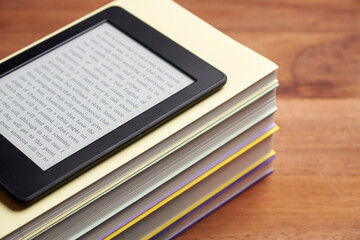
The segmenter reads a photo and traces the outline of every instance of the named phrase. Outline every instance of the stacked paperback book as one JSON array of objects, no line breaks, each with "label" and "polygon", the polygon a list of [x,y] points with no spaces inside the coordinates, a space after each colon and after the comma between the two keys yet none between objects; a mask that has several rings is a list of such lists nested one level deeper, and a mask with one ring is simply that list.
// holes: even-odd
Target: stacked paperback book
[{"label": "stacked paperback book", "polygon": [[126,239],[168,239],[174,237],[228,201],[272,172],[272,161],[276,155],[272,148],[272,134],[278,130],[274,120],[274,114],[277,109],[275,102],[275,91],[278,85],[275,64],[216,30],[172,1],[162,0],[124,0],[111,3],[96,12],[111,6],[120,6],[143,21],[226,74],[227,82],[220,90],[216,92],[104,161],[79,176],[39,201],[27,207],[21,207],[0,193],[0,239],[109,239],[113,238]]}]

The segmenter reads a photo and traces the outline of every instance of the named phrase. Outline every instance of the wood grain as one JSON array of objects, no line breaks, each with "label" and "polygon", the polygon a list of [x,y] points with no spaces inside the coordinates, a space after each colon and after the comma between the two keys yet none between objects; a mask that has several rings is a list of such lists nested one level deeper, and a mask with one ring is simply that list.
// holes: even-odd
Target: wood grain
[{"label": "wood grain", "polygon": [[277,152],[275,163],[275,173],[212,214],[181,235],[178,239],[352,239],[360,239],[360,87],[360,1],[301,1],[297,0],[285,1],[277,0],[265,1],[207,0],[209,1],[177,0],[178,3],[238,41],[274,61],[280,66],[278,75],[280,86],[278,93],[278,111],[276,119],[281,128],[274,138],[274,148]]},{"label": "wood grain", "polygon": [[[278,102],[279,110],[275,119],[282,129],[275,135],[274,147],[277,152],[275,163],[275,172],[264,180],[206,218],[178,237],[180,239],[360,239],[360,1],[356,0],[241,0],[177,0],[178,3],[236,40],[274,61],[280,66],[278,76],[281,85],[278,91]],[[0,59],[97,8],[110,1],[90,0],[86,1],[22,0],[0,0]]]}]

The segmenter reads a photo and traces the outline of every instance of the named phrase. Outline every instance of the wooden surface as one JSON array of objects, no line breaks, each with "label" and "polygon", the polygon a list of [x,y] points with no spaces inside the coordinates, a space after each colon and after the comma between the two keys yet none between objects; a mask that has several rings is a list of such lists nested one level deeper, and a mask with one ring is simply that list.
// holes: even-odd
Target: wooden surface
[{"label": "wooden surface", "polygon": [[[281,128],[274,138],[274,147],[277,152],[277,157],[273,174],[182,234],[178,239],[360,239],[360,0],[315,0],[311,1],[291,0],[286,1],[280,0],[177,0],[178,3],[233,38],[277,63],[280,67],[278,75],[281,85],[278,91],[278,111],[276,119]],[[90,0],[85,1],[23,0],[0,0],[0,58],[4,57],[110,1]]]}]

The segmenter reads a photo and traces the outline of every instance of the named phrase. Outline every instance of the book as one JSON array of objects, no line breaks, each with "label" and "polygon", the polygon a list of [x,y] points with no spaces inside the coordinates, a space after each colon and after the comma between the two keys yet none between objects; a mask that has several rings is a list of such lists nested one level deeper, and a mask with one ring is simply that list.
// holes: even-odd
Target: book
[{"label": "book", "polygon": [[227,184],[225,179],[238,178],[253,169],[267,159],[272,156],[271,147],[271,137],[251,147],[248,151],[240,150],[232,156],[226,159],[215,167],[205,172],[200,176],[180,188],[175,188],[177,191],[170,195],[166,194],[167,198],[155,198],[159,202],[152,202],[151,208],[143,209],[134,215],[130,214],[131,218],[123,217],[128,215],[126,211],[130,211],[134,206],[131,206],[123,212],[121,212],[95,228],[91,231],[81,237],[84,239],[90,238],[103,239],[110,239],[116,237],[123,239],[139,239],[151,237],[157,230],[157,228],[170,224],[169,222],[174,221],[182,211],[186,212],[198,205],[219,191],[219,188],[224,188]]},{"label": "book", "polygon": [[[260,158],[270,152],[271,148],[271,141],[270,137],[277,129],[271,116],[237,137],[228,142],[211,153],[204,156],[192,166],[181,172],[144,196],[133,202],[127,202],[126,198],[131,195],[149,181],[149,185],[153,185],[152,176],[162,179],[169,167],[164,167],[165,164],[175,169],[187,162],[176,161],[179,155],[175,154],[174,159],[169,158],[162,161],[163,167],[157,166],[150,170],[159,171],[155,174],[151,171],[142,175],[135,177],[102,198],[82,209],[78,212],[47,231],[44,234],[40,235],[40,239],[55,239],[59,236],[66,239],[73,238],[77,238],[96,226],[96,232],[99,233],[101,228],[104,228],[112,223],[118,226],[121,222],[125,223],[120,228],[125,229],[144,218],[149,214],[169,201],[223,167],[229,163],[241,154],[245,155],[242,162],[244,168],[253,163],[254,159]],[[253,155],[252,158],[246,159],[248,150]],[[131,182],[137,183],[142,186],[133,186]],[[98,238],[102,236],[92,236],[88,238]],[[195,157],[192,153],[189,157]],[[141,178],[145,178],[145,181],[141,181]],[[128,193],[127,189],[133,190]],[[132,186],[127,187],[128,183]]]},{"label": "book", "polygon": [[[217,126],[223,127],[226,120],[240,112],[250,119],[243,125],[248,128],[276,111],[274,103],[274,89],[279,85],[276,76],[276,65],[260,55],[240,44],[223,34],[172,1],[155,0],[150,2],[142,0],[134,1],[115,1],[59,30],[59,32],[80,21],[110,6],[120,6],[195,54],[226,73],[228,77],[228,82],[222,89],[165,124],[137,141],[115,155],[86,172],[33,205],[26,207],[22,207],[15,204],[2,193],[0,193],[0,213],[1,219],[7,219],[0,227],[0,237],[15,237],[31,238],[49,229],[83,208],[91,204],[114,189],[159,163],[168,156],[187,145],[195,144],[197,139]],[[271,92],[273,96],[268,106],[264,97]],[[30,45],[33,46],[56,33],[56,32]],[[264,106],[257,109],[256,104]],[[255,111],[251,118],[250,112]],[[227,134],[223,139],[230,138]],[[135,201],[136,197],[128,201]],[[151,7],[152,11],[146,11]],[[187,36],[192,36],[191,40]]]}]

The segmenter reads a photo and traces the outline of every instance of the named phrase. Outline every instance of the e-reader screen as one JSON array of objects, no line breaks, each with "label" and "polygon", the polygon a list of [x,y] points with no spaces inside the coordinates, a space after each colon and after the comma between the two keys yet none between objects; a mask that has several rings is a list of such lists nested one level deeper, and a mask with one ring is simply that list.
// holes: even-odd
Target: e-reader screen
[{"label": "e-reader screen", "polygon": [[86,146],[100,138],[194,82],[195,81],[128,36],[108,22],[104,22],[12,72],[1,79],[0,86],[1,109],[0,113],[0,133],[44,171],[50,168]]}]

